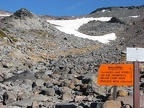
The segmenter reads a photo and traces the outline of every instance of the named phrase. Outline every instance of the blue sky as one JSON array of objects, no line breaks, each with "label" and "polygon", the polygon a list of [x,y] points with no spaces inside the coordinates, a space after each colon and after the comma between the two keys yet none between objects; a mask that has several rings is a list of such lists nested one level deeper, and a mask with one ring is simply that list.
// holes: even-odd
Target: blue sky
[{"label": "blue sky", "polygon": [[2,10],[6,10],[11,12],[15,12],[15,11],[20,9],[21,8],[26,8],[32,12],[39,15],[44,15],[61,16],[74,16],[88,14],[98,8],[104,7],[115,6],[137,6],[144,5],[144,0],[1,0],[0,5],[0,9]]}]

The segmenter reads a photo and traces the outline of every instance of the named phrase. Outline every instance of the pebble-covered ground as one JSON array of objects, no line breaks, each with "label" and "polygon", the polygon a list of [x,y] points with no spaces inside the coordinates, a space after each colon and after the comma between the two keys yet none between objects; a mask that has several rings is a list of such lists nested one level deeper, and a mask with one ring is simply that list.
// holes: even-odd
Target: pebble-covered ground
[{"label": "pebble-covered ground", "polygon": [[[97,79],[98,71],[100,64],[105,63],[120,63],[121,59],[121,52],[125,50],[127,46],[132,46],[136,44],[143,48],[143,31],[144,21],[143,17],[137,18],[138,19],[131,18],[125,21],[125,18],[115,18],[116,20],[108,22],[90,22],[83,27],[90,31],[92,29],[87,29],[88,26],[92,27],[92,23],[97,28],[98,23],[98,33],[101,34],[105,33],[109,31],[116,31],[117,39],[113,41],[108,44],[103,44],[99,42],[81,38],[66,34],[58,30],[52,25],[48,23],[32,13],[25,9],[21,9],[14,13],[13,15],[0,20],[0,82],[0,107],[7,108],[59,108],[62,106],[68,106],[74,108],[91,108],[96,107],[94,103],[100,102],[104,102],[110,99],[109,94],[112,94],[113,88],[109,86],[99,86],[97,83]],[[132,97],[133,87],[118,87],[118,90],[127,91],[123,93],[128,94],[128,98]],[[122,100],[127,99],[125,96]],[[112,27],[111,29],[106,27]],[[143,88],[142,84],[140,88]],[[114,27],[119,27],[117,29]],[[101,30],[105,30],[104,32]]]}]

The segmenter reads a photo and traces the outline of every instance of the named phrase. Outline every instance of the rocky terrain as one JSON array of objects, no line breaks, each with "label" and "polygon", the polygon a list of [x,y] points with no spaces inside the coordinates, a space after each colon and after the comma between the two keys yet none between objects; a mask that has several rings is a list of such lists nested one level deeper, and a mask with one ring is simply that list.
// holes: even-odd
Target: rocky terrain
[{"label": "rocky terrain", "polygon": [[[114,17],[123,18],[133,16],[143,16],[144,15],[143,12],[144,6],[143,5],[141,6],[135,6],[121,7],[123,6],[119,7],[106,7],[97,9],[92,12],[88,15],[86,16],[89,17]],[[120,13],[122,14],[119,14]]]},{"label": "rocky terrain", "polygon": [[4,18],[6,16],[12,15],[12,13],[7,11],[1,10],[0,11],[0,19]]},{"label": "rocky terrain", "polygon": [[[133,45],[138,45],[139,47],[143,47],[144,16],[143,18],[144,6],[139,6],[135,7],[118,7],[102,8],[92,12],[92,13],[82,17],[112,17],[110,21],[106,22],[96,21],[87,22],[89,23],[82,25],[79,29],[80,32],[91,35],[101,35],[112,32],[116,32],[117,39],[107,44],[100,43],[100,42],[77,37],[73,35],[66,34],[62,32],[57,29],[51,24],[45,20],[51,18],[57,19],[58,18],[43,16],[40,17],[31,12],[26,9],[21,9],[12,14],[13,15],[3,17],[0,21],[0,91],[0,107],[3,108],[99,108],[103,105],[103,108],[108,108],[104,102],[111,102],[112,97],[113,87],[107,86],[99,86],[97,83],[97,79],[98,71],[100,64],[105,63],[120,63],[121,61],[122,51],[126,50],[126,47],[133,47]],[[133,95],[133,87],[118,87],[118,97],[131,96]],[[116,106],[111,106],[114,108],[121,108],[125,104],[132,104],[125,101],[118,100]],[[58,19],[71,19],[71,17],[59,17]],[[143,85],[141,85],[141,96],[143,96]],[[141,71],[143,71],[143,67],[141,67]],[[142,107],[144,107],[142,103]],[[135,16],[137,17],[130,17]]]}]

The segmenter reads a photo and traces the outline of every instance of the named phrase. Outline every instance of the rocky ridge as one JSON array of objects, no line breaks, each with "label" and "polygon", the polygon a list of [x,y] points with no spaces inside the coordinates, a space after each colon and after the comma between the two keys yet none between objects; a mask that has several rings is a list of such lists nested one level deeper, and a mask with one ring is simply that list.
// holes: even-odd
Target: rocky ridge
[{"label": "rocky ridge", "polygon": [[[86,16],[91,17],[116,17],[121,18],[119,17],[123,18],[121,17],[125,18],[124,17],[136,16],[140,16],[138,15],[143,16],[144,5],[140,6],[131,6],[121,7],[123,6],[117,7],[106,7],[97,9],[92,12],[88,15]],[[122,14],[119,14],[120,13]]]},{"label": "rocky ridge", "polygon": [[[112,21],[108,22],[97,22],[93,21],[95,27],[99,29],[96,33],[102,34],[104,29],[106,34],[109,31],[116,31],[117,35],[117,39],[113,41],[108,44],[103,44],[98,42],[80,38],[74,37],[73,35],[69,35],[59,31],[54,26],[42,19],[36,15],[25,9],[21,9],[16,12],[12,15],[4,18],[0,20],[0,62],[0,92],[0,107],[11,108],[59,108],[63,107],[84,108],[91,108],[100,106],[107,100],[111,98],[109,95],[112,95],[113,88],[106,86],[99,86],[96,81],[97,81],[98,69],[101,63],[119,63],[121,58],[121,53],[127,46],[131,46],[135,43],[143,47],[143,41],[139,43],[138,39],[143,39],[142,35],[143,33],[143,17],[135,19],[131,18],[127,20],[123,23],[116,23],[123,20],[117,16],[116,18],[121,20]],[[133,87],[119,87],[118,91],[122,94],[117,96],[132,95],[133,91]],[[91,22],[85,26],[87,30],[91,31],[91,29],[87,29],[87,27],[93,27]],[[121,108],[121,102],[119,101],[118,103]],[[135,40],[135,35],[137,35],[137,40]],[[106,27],[104,28],[105,23]],[[121,93],[120,91],[125,92]]]}]

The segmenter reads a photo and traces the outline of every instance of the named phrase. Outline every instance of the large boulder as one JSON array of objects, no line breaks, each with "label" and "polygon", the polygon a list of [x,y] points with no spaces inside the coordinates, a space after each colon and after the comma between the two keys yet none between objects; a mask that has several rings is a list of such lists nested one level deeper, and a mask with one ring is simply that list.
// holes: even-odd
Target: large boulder
[{"label": "large boulder", "polygon": [[121,102],[121,101],[107,100],[109,101],[107,101],[103,104],[102,108],[121,108],[122,107]]},{"label": "large boulder", "polygon": [[106,91],[104,86],[102,86],[98,85],[97,80],[97,75],[89,74],[87,75],[85,75],[82,81],[83,83],[87,83],[87,88],[86,92],[89,94],[95,93],[96,94],[105,96],[106,95]]}]

